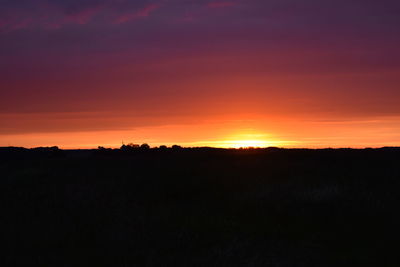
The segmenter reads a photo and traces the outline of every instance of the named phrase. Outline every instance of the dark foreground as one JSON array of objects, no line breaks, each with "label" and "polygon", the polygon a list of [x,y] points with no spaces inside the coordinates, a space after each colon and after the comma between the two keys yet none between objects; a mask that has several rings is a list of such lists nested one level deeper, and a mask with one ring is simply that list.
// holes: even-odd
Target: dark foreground
[{"label": "dark foreground", "polygon": [[259,150],[173,149],[121,151],[98,150],[90,151],[62,151],[54,149],[30,150],[0,148],[1,233],[3,266],[308,266],[400,266],[400,220],[398,215],[400,210],[400,149],[392,148],[372,150],[287,150],[271,149]]}]

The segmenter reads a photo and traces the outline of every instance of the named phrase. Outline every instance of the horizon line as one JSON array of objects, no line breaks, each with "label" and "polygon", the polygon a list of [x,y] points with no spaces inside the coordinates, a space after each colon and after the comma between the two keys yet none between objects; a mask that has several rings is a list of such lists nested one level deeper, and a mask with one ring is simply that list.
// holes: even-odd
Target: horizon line
[{"label": "horizon line", "polygon": [[[400,149],[400,145],[396,146],[371,146],[353,147],[349,146],[345,147],[336,147],[332,146],[320,147],[292,147],[276,146],[254,147],[250,146],[246,147],[226,147],[204,146],[183,146],[176,144],[178,145],[166,146],[168,145],[150,146],[144,149],[172,149],[176,148],[179,149],[209,149],[232,150],[254,150],[271,149],[294,150],[300,150],[304,149],[309,150],[325,150],[329,149],[333,150],[348,149],[358,150],[373,149],[382,149],[391,148]],[[14,148],[19,149],[25,149],[29,150],[38,149],[47,149],[70,150],[99,150],[103,149],[108,150],[123,150],[123,146],[119,147],[104,147],[106,146],[88,147],[64,148],[57,146],[36,146],[32,147],[16,146],[0,146],[0,149],[10,149]],[[128,149],[133,150],[143,150],[143,147],[137,146],[139,147],[130,147],[125,145]]]}]

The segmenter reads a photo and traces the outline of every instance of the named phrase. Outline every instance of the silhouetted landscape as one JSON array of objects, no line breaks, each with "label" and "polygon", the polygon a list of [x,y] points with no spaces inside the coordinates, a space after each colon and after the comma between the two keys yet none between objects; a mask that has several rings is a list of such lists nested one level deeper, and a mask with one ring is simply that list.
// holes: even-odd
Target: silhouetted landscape
[{"label": "silhouetted landscape", "polygon": [[316,150],[268,148],[262,149],[232,149],[165,147],[151,148],[147,145],[125,145],[120,149],[62,150],[55,147],[30,149],[10,147],[0,149],[2,232],[4,266],[308,266],[399,266],[399,232],[400,148],[360,149],[320,149]]},{"label": "silhouetted landscape", "polygon": [[344,267],[400,267],[400,0],[268,0],[0,0],[0,238],[4,248],[0,252],[0,267]]}]

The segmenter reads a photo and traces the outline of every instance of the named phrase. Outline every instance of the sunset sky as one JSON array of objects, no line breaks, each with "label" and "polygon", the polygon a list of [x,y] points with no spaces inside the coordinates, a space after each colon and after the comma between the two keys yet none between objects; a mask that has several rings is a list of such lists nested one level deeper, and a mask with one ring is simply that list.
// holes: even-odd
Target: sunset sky
[{"label": "sunset sky", "polygon": [[62,148],[118,147],[122,143],[148,143],[152,146],[167,145],[232,147],[249,146],[316,147],[375,147],[400,145],[400,1],[396,0],[301,0],[233,0],[229,1],[183,0],[0,0],[0,146],[20,146],[29,147],[57,145]]}]

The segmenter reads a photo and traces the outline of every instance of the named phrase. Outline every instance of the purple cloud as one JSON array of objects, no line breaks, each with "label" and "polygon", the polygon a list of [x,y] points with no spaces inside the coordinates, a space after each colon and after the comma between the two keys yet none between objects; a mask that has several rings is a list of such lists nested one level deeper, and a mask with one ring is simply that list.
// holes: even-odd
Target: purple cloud
[{"label": "purple cloud", "polygon": [[[94,18],[98,17],[100,23],[107,24],[122,24],[134,20],[147,17],[153,12],[162,6],[157,3],[147,4],[142,1],[133,2],[123,1],[94,0],[82,2],[80,1],[52,1],[39,0],[35,1],[28,1],[26,5],[21,5],[11,2],[0,11],[0,32],[9,32],[21,29],[41,28],[44,29],[58,29],[68,24],[78,24],[82,25],[91,23]],[[127,14],[126,10],[133,10]]]},{"label": "purple cloud", "polygon": [[95,16],[104,9],[104,5],[100,5],[98,6],[90,7],[79,11],[70,13],[71,14],[66,14],[66,21],[68,21],[79,24],[85,24],[87,23]]},{"label": "purple cloud", "polygon": [[207,4],[207,7],[212,8],[218,8],[231,7],[236,5],[236,3],[232,2],[212,2]]},{"label": "purple cloud", "polygon": [[118,17],[114,22],[116,24],[126,23],[127,22],[138,19],[148,17],[151,13],[160,8],[160,5],[158,4],[151,4],[133,13],[124,14]]}]

